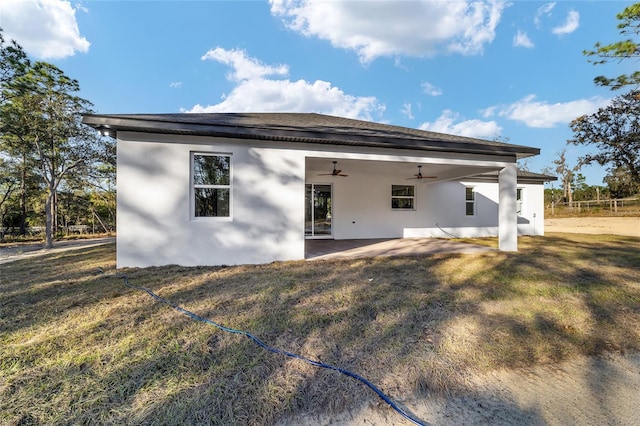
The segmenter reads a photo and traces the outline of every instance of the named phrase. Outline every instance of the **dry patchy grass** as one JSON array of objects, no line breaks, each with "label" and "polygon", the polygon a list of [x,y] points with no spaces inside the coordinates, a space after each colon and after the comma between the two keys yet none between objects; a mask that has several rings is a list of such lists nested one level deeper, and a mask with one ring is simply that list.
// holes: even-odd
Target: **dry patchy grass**
[{"label": "dry patchy grass", "polygon": [[[189,310],[230,327],[250,331],[269,344],[357,372],[400,400],[422,392],[455,392],[463,390],[470,374],[502,367],[511,368],[562,361],[576,355],[640,350],[640,238],[558,234],[545,237],[521,237],[520,252],[306,262],[280,262],[267,265],[217,268],[187,268],[175,266],[125,270],[133,284],[147,287]],[[154,301],[145,293],[128,289],[114,275],[114,244],[4,264],[0,273],[0,424],[274,424],[284,416],[305,412],[338,411],[379,399],[366,388],[345,376],[264,351],[245,337],[221,332]]]}]

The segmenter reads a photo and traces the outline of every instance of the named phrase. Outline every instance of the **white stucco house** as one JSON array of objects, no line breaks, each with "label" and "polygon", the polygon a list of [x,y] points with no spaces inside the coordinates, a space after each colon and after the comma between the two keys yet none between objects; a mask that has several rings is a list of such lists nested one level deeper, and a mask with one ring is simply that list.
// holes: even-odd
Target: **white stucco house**
[{"label": "white stucco house", "polygon": [[218,113],[214,114],[164,114],[84,115],[84,123],[117,138],[117,266],[126,267],[177,264],[188,266],[257,263],[304,258],[306,238],[342,239],[499,236],[499,250],[516,251],[518,235],[543,235],[543,183],[554,177],[517,171],[516,160],[539,154],[536,148],[310,113]]}]

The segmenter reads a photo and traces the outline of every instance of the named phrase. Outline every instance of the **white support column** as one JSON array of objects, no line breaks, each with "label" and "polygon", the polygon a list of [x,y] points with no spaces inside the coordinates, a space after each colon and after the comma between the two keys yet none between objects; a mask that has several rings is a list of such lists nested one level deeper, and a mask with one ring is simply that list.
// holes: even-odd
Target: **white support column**
[{"label": "white support column", "polygon": [[517,191],[517,174],[516,163],[508,165],[499,172],[499,227],[498,231],[499,243],[499,251],[518,251],[518,241],[516,193]]}]

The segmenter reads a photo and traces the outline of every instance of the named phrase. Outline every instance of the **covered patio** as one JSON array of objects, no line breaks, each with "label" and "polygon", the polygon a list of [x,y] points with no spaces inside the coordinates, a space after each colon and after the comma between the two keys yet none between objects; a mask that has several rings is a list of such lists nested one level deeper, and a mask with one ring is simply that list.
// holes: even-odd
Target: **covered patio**
[{"label": "covered patio", "polygon": [[442,239],[432,238],[398,238],[394,239],[348,239],[344,240],[322,239],[305,239],[305,260],[321,260],[347,258],[406,256],[442,253],[473,253],[495,251],[496,249],[488,247]]}]

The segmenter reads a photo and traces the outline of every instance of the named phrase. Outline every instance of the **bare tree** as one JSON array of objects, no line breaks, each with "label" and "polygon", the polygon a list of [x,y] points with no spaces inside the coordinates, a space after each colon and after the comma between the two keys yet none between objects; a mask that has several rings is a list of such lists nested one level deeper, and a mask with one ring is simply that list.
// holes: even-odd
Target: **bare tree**
[{"label": "bare tree", "polygon": [[552,162],[555,166],[554,171],[560,178],[563,188],[563,200],[571,205],[573,202],[573,192],[572,183],[574,180],[575,174],[580,168],[579,164],[573,167],[569,167],[566,157],[566,149],[563,149],[560,153],[556,154],[559,156]]}]

